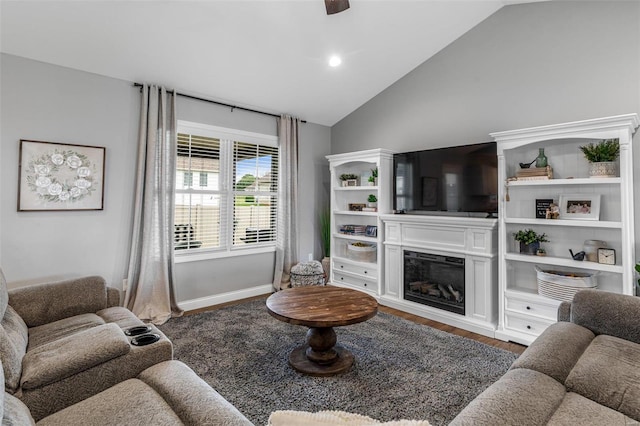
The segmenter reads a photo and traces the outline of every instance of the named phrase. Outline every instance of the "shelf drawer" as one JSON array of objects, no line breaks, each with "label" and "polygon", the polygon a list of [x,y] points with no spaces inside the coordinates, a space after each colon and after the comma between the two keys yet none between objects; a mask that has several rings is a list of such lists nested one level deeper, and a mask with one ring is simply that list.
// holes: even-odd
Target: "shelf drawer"
[{"label": "shelf drawer", "polygon": [[377,277],[377,269],[375,263],[370,266],[365,266],[357,265],[339,261],[334,261],[334,268],[336,272],[344,272],[361,275],[365,277],[370,277],[375,280]]},{"label": "shelf drawer", "polygon": [[530,316],[507,312],[505,315],[506,323],[506,328],[523,333],[529,334],[534,336],[538,336],[549,326],[557,321],[547,320]]},{"label": "shelf drawer", "polygon": [[365,289],[372,291],[376,291],[377,282],[375,277],[368,278],[355,276],[356,275],[343,274],[336,271],[333,275],[333,280],[339,283],[346,284]]},{"label": "shelf drawer", "polygon": [[537,301],[532,301],[531,298],[522,298],[508,294],[505,294],[506,304],[506,310],[513,311],[546,319],[555,322],[557,319],[558,304],[554,304],[553,302],[547,303]]}]

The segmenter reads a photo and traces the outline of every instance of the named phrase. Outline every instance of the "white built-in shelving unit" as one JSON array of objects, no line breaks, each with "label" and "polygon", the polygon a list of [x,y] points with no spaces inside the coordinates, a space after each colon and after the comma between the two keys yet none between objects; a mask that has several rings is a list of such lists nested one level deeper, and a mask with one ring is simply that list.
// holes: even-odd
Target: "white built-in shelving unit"
[{"label": "white built-in shelving unit", "polygon": [[[499,315],[496,337],[529,345],[546,327],[555,322],[559,301],[538,295],[536,267],[597,273],[598,289],[623,294],[634,294],[634,268],[635,262],[632,135],[640,124],[637,113],[618,116],[496,133],[490,134],[498,143],[499,209]],[[537,219],[535,215],[536,199],[552,199],[558,203],[560,195],[589,194],[600,195],[600,220]],[[619,176],[611,178],[588,178],[588,164],[579,147],[603,139],[618,139],[620,143]],[[542,147],[554,172],[552,180],[513,181],[507,179],[515,175],[521,161],[528,163],[537,156]],[[568,249],[578,252],[583,250],[585,240],[601,240],[616,251],[616,265],[573,260]],[[539,233],[546,233],[550,241],[542,244],[548,254],[544,257],[520,254],[512,233],[529,227]]]},{"label": "white built-in shelving unit", "polygon": [[[393,151],[381,149],[368,150],[327,156],[330,164],[331,182],[331,263],[330,284],[352,288],[364,291],[374,296],[380,295],[383,270],[383,245],[384,231],[380,218],[381,214],[390,213],[392,208]],[[353,242],[363,242],[375,245],[376,251],[364,261],[350,257],[347,251],[347,245]],[[376,226],[377,232],[375,236],[359,235],[350,235],[339,232],[342,225]],[[369,194],[377,196],[377,212],[362,211],[353,211],[349,209],[349,204],[366,204]],[[356,174],[359,178],[356,186],[343,187],[340,178],[341,174]],[[368,181],[372,169],[378,169],[378,178],[376,185],[370,185]]]}]

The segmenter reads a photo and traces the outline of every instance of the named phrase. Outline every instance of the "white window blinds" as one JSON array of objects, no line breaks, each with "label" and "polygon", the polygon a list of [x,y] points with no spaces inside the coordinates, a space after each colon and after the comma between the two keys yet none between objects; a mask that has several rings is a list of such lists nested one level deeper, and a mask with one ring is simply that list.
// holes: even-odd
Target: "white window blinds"
[{"label": "white window blinds", "polygon": [[[260,246],[271,246],[275,244],[276,227],[278,169],[278,150],[275,137],[238,132],[201,125],[191,128],[179,125],[176,175],[175,240],[175,249],[184,252],[199,252],[211,250],[238,250]],[[261,143],[261,137],[265,138],[266,143]]]}]

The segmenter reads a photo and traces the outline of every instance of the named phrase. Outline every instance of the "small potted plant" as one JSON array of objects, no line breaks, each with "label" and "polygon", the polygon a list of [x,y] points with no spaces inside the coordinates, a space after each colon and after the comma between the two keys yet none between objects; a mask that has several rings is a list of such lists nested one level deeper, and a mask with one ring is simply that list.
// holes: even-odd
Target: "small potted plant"
[{"label": "small potted plant", "polygon": [[616,160],[618,159],[620,152],[619,139],[606,139],[596,143],[591,143],[579,147],[590,164],[589,175],[591,177],[614,177],[617,175],[616,168]]},{"label": "small potted plant", "polygon": [[540,249],[540,242],[548,242],[547,236],[545,233],[539,234],[531,229],[526,229],[524,230],[520,230],[513,234],[516,241],[520,242],[520,252],[525,254],[529,254],[536,255]]},{"label": "small potted plant", "polygon": [[377,184],[378,173],[378,169],[377,167],[373,169],[371,169],[371,175],[368,179],[369,185],[374,186],[378,185]]},{"label": "small potted plant", "polygon": [[346,173],[340,175],[340,179],[342,182],[342,186],[345,187],[354,186],[358,186],[358,177],[356,174]]},{"label": "small potted plant", "polygon": [[[636,295],[639,296],[640,296],[640,279],[637,280],[638,286],[636,290]],[[635,265],[635,269],[638,274],[640,274],[640,263],[638,263]]]},{"label": "small potted plant", "polygon": [[367,202],[368,202],[367,206],[370,208],[376,208],[377,206],[377,198],[374,194],[370,194],[368,197]]}]

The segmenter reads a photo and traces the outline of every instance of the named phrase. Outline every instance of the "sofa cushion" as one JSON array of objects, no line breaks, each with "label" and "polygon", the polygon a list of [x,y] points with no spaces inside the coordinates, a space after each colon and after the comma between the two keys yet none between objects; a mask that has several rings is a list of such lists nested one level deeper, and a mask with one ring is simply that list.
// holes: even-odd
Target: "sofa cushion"
[{"label": "sofa cushion", "polygon": [[6,281],[5,277],[1,268],[0,269],[0,318],[2,318],[8,305],[8,290]]},{"label": "sofa cushion", "polygon": [[621,413],[599,404],[580,395],[569,392],[566,395],[561,404],[549,421],[548,426],[581,425],[607,425],[611,426],[616,425],[630,425],[634,423],[631,419]]},{"label": "sofa cushion", "polygon": [[[39,421],[38,425],[46,426],[89,425],[93,426],[122,425],[140,425],[144,424],[161,426],[168,425],[183,425],[180,419],[173,410],[159,394],[143,382],[137,379],[129,379],[105,390],[100,393],[55,413]],[[206,407],[193,407],[198,410]]]},{"label": "sofa cushion", "polygon": [[637,368],[640,357],[640,344],[611,336],[599,335],[594,339],[567,378],[566,383],[567,389],[624,414],[640,422],[640,370]]},{"label": "sofa cushion", "polygon": [[95,312],[100,317],[107,323],[115,323],[124,329],[125,328],[144,325],[144,323],[128,309],[123,307],[111,307]]},{"label": "sofa cushion", "polygon": [[81,314],[39,326],[30,328],[29,335],[28,352],[43,345],[59,339],[99,325],[105,324],[104,320],[96,314]]},{"label": "sofa cushion", "polygon": [[124,355],[130,351],[130,343],[120,328],[115,324],[104,324],[84,331],[67,336],[39,347],[27,353],[24,358],[21,385],[23,389],[34,389],[63,379],[117,357]]},{"label": "sofa cushion", "polygon": [[[590,329],[597,335],[601,334],[619,337],[640,344],[640,323],[636,315],[640,310],[640,298],[594,290],[582,290],[574,296],[571,307],[571,321]],[[606,321],[601,320],[606,316]]]},{"label": "sofa cushion", "polygon": [[[13,289],[9,293],[9,303],[20,315],[29,327],[35,327],[65,318],[87,313],[94,313],[107,307],[107,289],[105,280],[101,277],[91,276],[50,283],[40,284]],[[53,298],[56,303],[51,303]]]},{"label": "sofa cushion", "polygon": [[171,360],[157,364],[143,371],[138,377],[152,388],[165,399],[185,424],[200,425],[208,425],[249,426],[253,424],[231,404],[199,377],[190,368],[180,361]]},{"label": "sofa cushion", "polygon": [[450,425],[484,425],[491,426],[509,424],[518,425],[522,424],[533,425],[545,425],[562,401],[566,393],[565,387],[557,381],[550,377],[537,371],[519,368],[510,370],[501,378],[477,397],[454,419]]},{"label": "sofa cushion", "polygon": [[594,333],[588,329],[572,323],[564,322],[559,322],[548,327],[527,349],[512,365],[510,369],[525,368],[535,370],[548,375],[562,383],[564,383],[571,370],[595,337]]},{"label": "sofa cushion", "polygon": [[14,396],[5,392],[4,401],[4,408],[2,416],[2,425],[13,426],[20,426],[35,425],[34,419],[32,417],[28,408],[24,403]]},{"label": "sofa cushion", "polygon": [[4,315],[0,324],[0,360],[3,366],[5,380],[4,381],[6,389],[12,393],[16,391],[19,386],[23,362],[23,357],[25,356],[28,340],[28,329],[24,322],[11,306],[7,306]]}]

